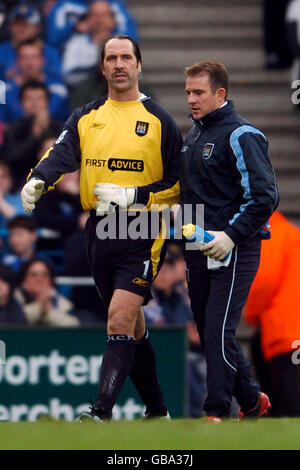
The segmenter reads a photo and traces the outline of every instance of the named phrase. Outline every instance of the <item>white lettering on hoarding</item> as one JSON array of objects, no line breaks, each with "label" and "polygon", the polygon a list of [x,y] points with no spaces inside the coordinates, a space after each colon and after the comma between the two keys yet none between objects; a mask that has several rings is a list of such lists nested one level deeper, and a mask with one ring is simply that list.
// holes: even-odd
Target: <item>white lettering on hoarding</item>
[{"label": "white lettering on hoarding", "polygon": [[23,385],[26,383],[33,385],[38,385],[43,381],[43,376],[47,376],[51,385],[59,386],[68,383],[74,385],[97,384],[99,379],[99,372],[101,367],[102,355],[86,357],[82,355],[73,355],[68,358],[60,354],[59,350],[53,350],[48,355],[30,356],[27,358],[22,356],[16,355],[9,356],[6,360],[5,365],[0,365],[0,383],[7,383],[11,385]]}]

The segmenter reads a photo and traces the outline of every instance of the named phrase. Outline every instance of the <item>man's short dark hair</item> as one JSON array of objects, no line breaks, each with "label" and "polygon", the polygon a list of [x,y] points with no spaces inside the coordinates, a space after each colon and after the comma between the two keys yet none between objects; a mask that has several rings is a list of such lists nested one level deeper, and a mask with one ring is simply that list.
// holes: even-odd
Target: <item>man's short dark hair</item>
[{"label": "man's short dark hair", "polygon": [[212,93],[214,93],[220,88],[225,88],[226,92],[225,100],[227,97],[229,86],[229,80],[228,73],[226,67],[222,63],[215,61],[201,61],[203,62],[198,62],[190,66],[185,68],[185,73],[187,77],[194,77],[203,75],[207,74],[209,77],[209,81]]},{"label": "man's short dark hair", "polygon": [[137,60],[137,63],[142,63],[141,51],[140,50],[139,46],[134,39],[127,35],[118,34],[120,35],[111,36],[108,40],[107,39],[103,45],[101,53],[101,64],[103,65],[104,60],[105,56],[105,47],[108,41],[112,40],[110,39],[115,39],[128,40],[132,43],[133,47],[134,54]]},{"label": "man's short dark hair", "polygon": [[8,221],[7,226],[8,230],[10,230],[16,228],[22,228],[31,232],[32,232],[36,231],[37,227],[37,225],[36,221],[33,216],[20,215],[13,218]]},{"label": "man's short dark hair", "polygon": [[37,257],[23,263],[20,267],[18,274],[17,280],[19,285],[22,284],[25,279],[28,272],[32,265],[39,262],[40,263],[44,264],[48,271],[52,285],[54,285],[55,281],[55,274],[53,266],[46,260],[42,258]]},{"label": "man's short dark hair", "polygon": [[28,89],[40,89],[44,91],[48,101],[50,96],[48,88],[45,83],[37,81],[38,80],[29,80],[25,84],[24,83],[20,89],[20,99],[22,102],[24,95]]},{"label": "man's short dark hair", "polygon": [[32,38],[30,38],[22,41],[16,46],[17,56],[19,53],[20,49],[24,46],[35,46],[39,48],[42,55],[44,52],[44,46],[43,42],[40,38],[36,37]]}]

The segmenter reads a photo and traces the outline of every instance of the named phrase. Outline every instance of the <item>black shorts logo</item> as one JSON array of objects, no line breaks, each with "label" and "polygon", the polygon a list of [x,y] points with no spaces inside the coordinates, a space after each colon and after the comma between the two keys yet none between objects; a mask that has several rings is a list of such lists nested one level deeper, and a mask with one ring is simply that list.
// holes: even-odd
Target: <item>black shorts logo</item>
[{"label": "black shorts logo", "polygon": [[149,126],[149,123],[141,121],[137,121],[136,124],[135,133],[139,136],[145,136],[147,134]]},{"label": "black shorts logo", "polygon": [[137,284],[141,286],[145,287],[149,285],[149,281],[147,281],[138,277],[137,277],[132,280],[132,283]]},{"label": "black shorts logo", "polygon": [[112,171],[117,171],[115,170],[124,171],[129,171],[142,172],[144,169],[144,161],[140,160],[127,159],[115,158],[110,158],[108,161],[108,168]]},{"label": "black shorts logo", "polygon": [[202,156],[205,160],[206,159],[210,158],[213,152],[214,146],[214,144],[210,143],[206,143],[202,152]]}]

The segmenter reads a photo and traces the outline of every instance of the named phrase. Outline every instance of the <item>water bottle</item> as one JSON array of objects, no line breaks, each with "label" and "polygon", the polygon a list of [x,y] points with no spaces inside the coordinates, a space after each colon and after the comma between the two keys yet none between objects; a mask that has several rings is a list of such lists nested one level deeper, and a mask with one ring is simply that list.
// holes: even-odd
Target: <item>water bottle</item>
[{"label": "water bottle", "polygon": [[[183,235],[187,241],[194,243],[195,243],[196,247],[197,245],[202,247],[205,244],[213,240],[214,236],[210,234],[203,229],[197,225],[191,224],[187,224],[182,227],[183,229]],[[225,262],[228,258],[230,255],[230,251],[221,261],[221,262]]]}]

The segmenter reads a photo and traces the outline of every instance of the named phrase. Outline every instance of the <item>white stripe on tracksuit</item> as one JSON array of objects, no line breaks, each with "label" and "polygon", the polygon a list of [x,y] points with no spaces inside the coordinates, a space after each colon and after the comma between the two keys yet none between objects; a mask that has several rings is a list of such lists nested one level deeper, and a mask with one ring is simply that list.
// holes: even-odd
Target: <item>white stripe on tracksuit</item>
[{"label": "white stripe on tracksuit", "polygon": [[232,278],[231,287],[227,304],[223,323],[222,332],[222,354],[225,362],[236,372],[237,372],[237,370],[234,366],[230,364],[230,362],[226,359],[224,342],[225,338],[224,339],[225,333],[225,326],[232,295],[233,290],[234,286],[236,270],[237,256],[238,252],[238,248],[236,245],[235,256],[235,257],[233,269],[233,274]]}]

